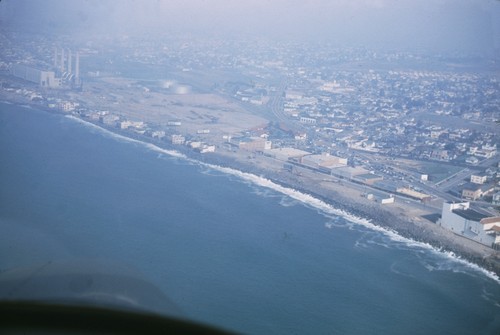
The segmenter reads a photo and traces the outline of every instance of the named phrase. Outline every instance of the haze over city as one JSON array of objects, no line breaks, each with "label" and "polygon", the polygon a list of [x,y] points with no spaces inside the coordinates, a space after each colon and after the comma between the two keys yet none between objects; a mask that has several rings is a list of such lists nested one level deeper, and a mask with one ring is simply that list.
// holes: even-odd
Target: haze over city
[{"label": "haze over city", "polygon": [[232,1],[226,0],[156,1],[103,1],[99,0],[75,1],[54,0],[38,1],[20,0],[2,2],[2,25],[19,29],[64,33],[80,33],[87,36],[101,33],[134,34],[181,33],[202,36],[241,37],[246,38],[261,37],[282,40],[322,41],[340,45],[384,49],[432,51],[452,51],[482,53],[492,53],[500,47],[500,2],[492,0],[426,0],[422,1],[404,0],[365,0],[355,1],[339,0],[335,1],[321,0],[278,0]]}]

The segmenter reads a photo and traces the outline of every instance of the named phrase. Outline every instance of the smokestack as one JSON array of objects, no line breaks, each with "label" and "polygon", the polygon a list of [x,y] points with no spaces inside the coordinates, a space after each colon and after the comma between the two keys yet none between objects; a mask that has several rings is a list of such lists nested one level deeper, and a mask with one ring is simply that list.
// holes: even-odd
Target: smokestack
[{"label": "smokestack", "polygon": [[72,73],[72,54],[71,50],[68,50],[68,60],[67,65],[68,73]]},{"label": "smokestack", "polygon": [[58,56],[57,47],[55,47],[54,50],[54,68],[57,68]]},{"label": "smokestack", "polygon": [[79,77],[79,71],[80,73],[79,64],[79,53],[77,50],[75,60],[75,77],[78,81]]},{"label": "smokestack", "polygon": [[64,73],[65,69],[64,63],[65,65],[65,60],[64,49],[61,49],[61,62],[60,67],[61,73]]}]

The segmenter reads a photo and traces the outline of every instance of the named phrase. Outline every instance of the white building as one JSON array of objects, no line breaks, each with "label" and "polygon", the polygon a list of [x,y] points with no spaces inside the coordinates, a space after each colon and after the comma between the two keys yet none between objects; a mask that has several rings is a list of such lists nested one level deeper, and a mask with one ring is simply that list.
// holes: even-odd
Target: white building
[{"label": "white building", "polygon": [[152,137],[155,138],[161,139],[165,137],[165,131],[161,130],[160,131],[156,131],[152,132]]},{"label": "white building", "polygon": [[312,125],[316,124],[317,120],[313,118],[305,117],[301,117],[300,119],[300,123]]},{"label": "white building", "polygon": [[67,112],[74,111],[79,104],[78,103],[74,103],[69,101],[61,101],[58,106],[61,111]]},{"label": "white building", "polygon": [[441,226],[459,235],[496,249],[500,248],[500,217],[489,217],[471,209],[470,208],[470,202],[463,202],[459,203],[444,203],[443,205],[441,221],[440,222]]},{"label": "white building", "polygon": [[125,129],[132,128],[141,129],[145,127],[145,126],[144,122],[140,121],[132,121],[126,120],[121,122],[120,127],[121,129]]},{"label": "white building", "polygon": [[492,202],[495,205],[500,205],[500,191],[499,191],[493,195]]},{"label": "white building", "polygon": [[43,71],[39,69],[27,66],[20,64],[14,64],[11,69],[11,73],[15,76],[22,79],[35,83],[42,87],[52,88],[56,88],[61,86],[61,79],[55,77],[55,73],[52,71]]},{"label": "white building", "polygon": [[466,159],[466,163],[473,164],[473,165],[477,165],[479,163],[479,159],[477,157],[471,156]]},{"label": "white building", "polygon": [[177,134],[175,134],[171,136],[171,137],[172,144],[177,144],[181,145],[185,143],[185,137],[181,135]]},{"label": "white building", "polygon": [[216,145],[210,145],[204,144],[200,149],[200,153],[210,153],[215,152],[216,147],[214,146]]},{"label": "white building", "polygon": [[486,182],[487,178],[486,174],[472,174],[470,178],[470,182],[476,184],[483,184]]}]

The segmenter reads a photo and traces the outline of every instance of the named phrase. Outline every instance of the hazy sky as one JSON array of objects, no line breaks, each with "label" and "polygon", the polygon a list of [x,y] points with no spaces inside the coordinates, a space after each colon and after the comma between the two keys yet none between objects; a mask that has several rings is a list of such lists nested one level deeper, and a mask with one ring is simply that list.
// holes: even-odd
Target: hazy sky
[{"label": "hazy sky", "polygon": [[124,33],[128,34],[160,31],[168,33],[190,33],[204,35],[235,36],[247,37],[260,36],[283,39],[328,41],[344,45],[388,48],[395,49],[411,47],[438,50],[476,50],[481,52],[492,51],[493,47],[500,48],[500,1],[494,0],[123,0],[119,1],[111,0],[4,0],[0,2],[1,25],[5,27],[27,26],[35,30],[46,30],[85,31],[90,34],[103,32]]}]

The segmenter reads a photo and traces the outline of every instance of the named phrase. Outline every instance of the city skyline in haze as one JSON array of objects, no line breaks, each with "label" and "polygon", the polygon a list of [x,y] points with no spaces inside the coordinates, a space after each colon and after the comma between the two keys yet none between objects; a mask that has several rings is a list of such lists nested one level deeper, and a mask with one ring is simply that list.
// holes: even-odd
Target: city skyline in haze
[{"label": "city skyline in haze", "polygon": [[240,2],[225,0],[198,0],[184,1],[172,0],[130,1],[98,1],[92,0],[73,2],[58,0],[35,1],[27,0],[5,0],[0,3],[0,18],[3,29],[84,35],[91,37],[96,34],[106,33],[120,35],[190,34],[201,37],[244,38],[266,38],[287,41],[302,41],[325,42],[348,47],[366,47],[375,49],[408,50],[439,52],[468,52],[477,54],[492,55],[500,48],[500,2],[493,0],[445,0],[403,1],[387,0],[334,1],[316,0],[303,1],[289,0],[259,0],[248,2]]}]

